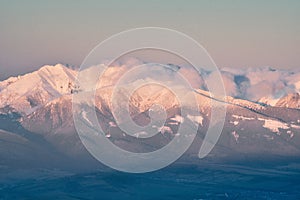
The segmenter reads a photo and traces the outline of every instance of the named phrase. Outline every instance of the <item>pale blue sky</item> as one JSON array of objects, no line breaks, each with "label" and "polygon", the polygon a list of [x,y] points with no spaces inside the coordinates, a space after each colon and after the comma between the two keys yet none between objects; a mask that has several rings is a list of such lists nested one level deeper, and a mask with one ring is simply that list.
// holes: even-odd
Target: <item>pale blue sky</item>
[{"label": "pale blue sky", "polygon": [[162,1],[158,0],[138,1],[129,0],[125,1],[97,1],[53,0],[49,1],[33,0],[22,1],[0,0],[0,79],[34,70],[44,64],[67,63],[73,65],[80,65],[84,58],[94,46],[111,35],[127,29],[146,26],[156,26],[174,29],[186,33],[202,44],[209,52],[218,65],[222,67],[248,67],[271,66],[277,68],[295,68],[300,67],[300,1],[296,0],[279,1],[275,0],[263,1],[257,0],[253,1],[235,1],[231,0],[223,1],[210,0],[204,1],[195,0],[191,1]]}]

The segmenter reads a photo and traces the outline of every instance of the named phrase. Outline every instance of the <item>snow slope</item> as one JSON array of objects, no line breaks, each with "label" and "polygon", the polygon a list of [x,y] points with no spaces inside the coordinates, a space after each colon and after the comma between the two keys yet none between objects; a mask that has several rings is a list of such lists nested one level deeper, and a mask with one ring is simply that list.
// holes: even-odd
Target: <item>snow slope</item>
[{"label": "snow slope", "polygon": [[56,64],[58,65],[52,66],[46,65],[37,71],[24,75],[25,76],[14,77],[0,83],[0,108],[8,107],[12,111],[16,111],[23,114],[28,114],[38,107],[43,105],[52,100],[60,97],[63,95],[70,94],[74,88],[74,80],[76,76],[76,72],[60,64]]}]

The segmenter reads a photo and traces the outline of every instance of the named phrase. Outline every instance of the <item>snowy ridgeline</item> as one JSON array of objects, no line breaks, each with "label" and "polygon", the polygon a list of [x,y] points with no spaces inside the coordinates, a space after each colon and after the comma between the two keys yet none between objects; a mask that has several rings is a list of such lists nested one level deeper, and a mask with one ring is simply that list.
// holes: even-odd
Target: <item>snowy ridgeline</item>
[{"label": "snowy ridgeline", "polygon": [[[74,83],[78,72],[63,65],[58,64],[54,66],[47,65],[36,71],[22,76],[12,77],[4,81],[0,82],[0,108],[10,107],[19,112],[28,114],[34,111],[35,107],[44,105],[54,99],[58,98],[85,90],[91,89],[95,85],[88,85],[100,76],[97,66],[89,68],[81,72],[81,76],[85,82],[84,87]],[[238,99],[244,99],[253,102],[259,102],[263,105],[267,105],[279,107],[300,108],[300,72],[292,72],[265,67],[263,68],[249,69],[245,70],[226,68],[222,69],[221,72],[227,95],[235,98],[234,102]],[[192,69],[183,67],[178,67],[177,71],[172,73],[181,73],[190,81],[191,85],[197,89],[206,90],[205,81],[210,81],[214,76],[214,72],[208,72],[204,70],[200,73],[202,77],[195,77],[195,73]],[[123,75],[131,68],[125,64],[118,66],[108,68],[99,80],[99,87],[107,87],[115,84],[119,78]],[[157,73],[157,79],[165,78],[163,70],[162,73]],[[136,80],[137,84],[141,80]],[[239,103],[243,103],[241,100]]]},{"label": "snowy ridgeline", "polygon": [[[31,159],[24,156],[34,154],[41,158],[47,154],[59,163],[61,158],[56,156],[58,152],[71,159],[85,158],[87,154],[75,131],[72,113],[72,94],[79,93],[85,94],[88,89],[88,84],[83,87],[74,83],[78,72],[59,64],[55,66],[45,66],[39,70],[23,76],[13,78],[0,82],[0,128],[7,131],[0,131],[1,147],[0,156],[9,160],[15,155],[16,160]],[[220,139],[210,156],[215,157],[243,155],[247,154],[262,155],[300,156],[300,124],[299,95],[293,92],[299,91],[299,73],[291,73],[273,70],[269,68],[264,68],[253,70],[241,70],[223,69],[222,74],[229,97],[222,103],[227,104],[227,114],[223,131]],[[196,97],[200,113],[191,112],[185,116],[180,115],[180,104],[170,92],[157,86],[150,86],[137,90],[130,99],[130,113],[133,120],[139,124],[146,124],[150,121],[150,117],[154,104],[162,105],[167,113],[167,120],[163,125],[150,127],[158,132],[157,136],[148,140],[144,140],[148,133],[144,131],[138,131],[131,136],[121,131],[112,115],[112,105],[111,101],[113,90],[112,86],[128,68],[114,67],[108,69],[99,82],[99,87],[96,93],[96,107],[99,120],[104,129],[106,138],[127,150],[140,152],[153,151],[160,148],[181,134],[189,134],[177,132],[180,125],[185,122],[189,122],[198,132],[198,140],[202,142],[210,121],[210,110],[212,99],[209,92],[205,91],[201,81],[197,82],[197,92],[191,91]],[[84,72],[87,82],[96,77],[95,68],[91,68]],[[88,111],[80,113],[86,124],[93,124]],[[124,86],[117,99],[122,100],[127,98],[128,92]],[[125,86],[134,88],[144,80],[138,80]],[[261,103],[234,98],[238,97],[253,100],[264,99]],[[202,143],[198,143],[190,154],[197,155],[197,150]],[[202,72],[204,78],[210,78],[210,73]],[[280,91],[279,83],[287,85]],[[18,145],[12,146],[12,141],[17,142]],[[125,123],[127,119],[123,118],[120,123]],[[273,87],[271,94],[268,85]],[[185,68],[178,68],[177,73]],[[183,72],[188,76],[190,71]],[[12,114],[17,113],[17,119]],[[254,95],[255,90],[258,94]]]}]

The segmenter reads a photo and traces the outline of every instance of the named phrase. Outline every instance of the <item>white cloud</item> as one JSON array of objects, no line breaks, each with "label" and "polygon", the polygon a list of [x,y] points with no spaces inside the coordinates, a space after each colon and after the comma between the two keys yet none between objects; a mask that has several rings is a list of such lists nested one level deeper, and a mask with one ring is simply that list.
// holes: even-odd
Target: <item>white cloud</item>
[{"label": "white cloud", "polygon": [[[295,72],[291,72],[284,70],[278,70],[268,67],[263,67],[259,68],[251,68],[245,69],[227,68],[221,69],[221,73],[226,91],[227,95],[230,96],[253,101],[258,101],[263,98],[272,99],[278,99],[290,93],[300,92],[300,70]],[[128,81],[135,78],[139,79],[143,79],[143,74],[145,74],[153,79],[164,81],[171,80],[176,83],[176,70],[174,71],[170,68],[163,67],[163,65],[145,63],[135,58],[127,58],[127,59],[115,62],[109,66],[99,79],[99,87],[103,87],[116,84],[119,79],[128,74]],[[193,88],[206,89],[206,82],[214,82],[215,72],[206,72],[204,69],[200,76],[196,70],[190,67],[181,67],[178,71],[190,84]],[[144,64],[152,70],[146,71],[129,71],[135,67]],[[93,77],[98,76],[100,73],[94,73],[92,69],[88,74]]]}]

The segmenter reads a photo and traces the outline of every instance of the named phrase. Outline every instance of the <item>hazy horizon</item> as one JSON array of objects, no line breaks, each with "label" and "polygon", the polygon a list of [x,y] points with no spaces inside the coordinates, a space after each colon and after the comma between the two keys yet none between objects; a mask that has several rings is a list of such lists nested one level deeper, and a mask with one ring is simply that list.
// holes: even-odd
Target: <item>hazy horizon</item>
[{"label": "hazy horizon", "polygon": [[205,47],[219,67],[231,67],[240,68],[269,66],[280,69],[295,69],[300,66],[300,59],[298,55],[300,51],[300,26],[298,20],[300,16],[299,10],[300,6],[300,1],[228,1],[224,2],[196,1],[189,3],[178,1],[149,1],[145,2],[133,1],[126,2],[118,1],[105,2],[97,1],[84,2],[80,1],[57,1],[43,2],[31,0],[26,2],[8,1],[2,1],[0,9],[0,25],[1,29],[0,40],[0,79],[2,80],[8,77],[33,71],[46,64],[62,63],[79,66],[87,54],[100,42],[114,34],[133,28],[149,26],[163,27],[177,30],[190,36]]}]

